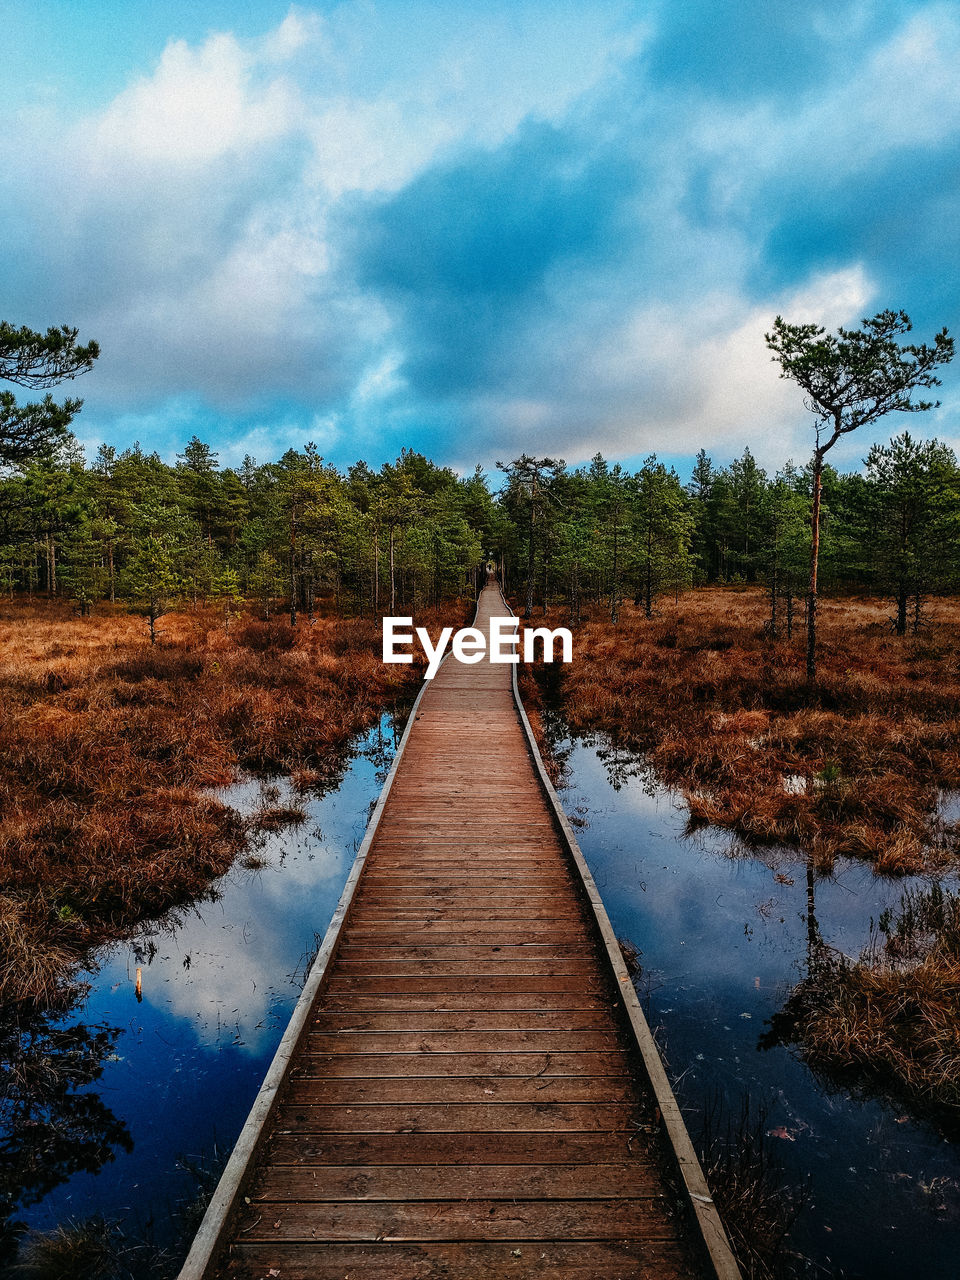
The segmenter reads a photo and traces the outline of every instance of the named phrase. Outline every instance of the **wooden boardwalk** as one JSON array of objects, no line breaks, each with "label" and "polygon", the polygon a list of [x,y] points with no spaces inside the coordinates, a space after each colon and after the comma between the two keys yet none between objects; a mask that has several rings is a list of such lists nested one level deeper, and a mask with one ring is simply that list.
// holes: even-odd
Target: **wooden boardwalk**
[{"label": "wooden boardwalk", "polygon": [[[303,999],[180,1279],[381,1280],[531,1276],[586,1280],[738,1274],[672,1098],[651,1042],[638,1044],[636,1001],[593,887],[548,791],[515,697],[512,666],[481,663],[469,667],[449,658],[421,695],[394,770]],[[487,586],[479,603],[477,625],[506,610],[498,589]]]}]

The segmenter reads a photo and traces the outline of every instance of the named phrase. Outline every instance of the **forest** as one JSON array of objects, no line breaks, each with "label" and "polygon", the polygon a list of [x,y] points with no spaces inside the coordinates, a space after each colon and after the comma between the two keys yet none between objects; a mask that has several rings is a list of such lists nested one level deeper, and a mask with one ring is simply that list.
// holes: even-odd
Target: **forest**
[{"label": "forest", "polygon": [[[616,625],[625,597],[652,617],[657,598],[705,585],[758,585],[768,593],[768,632],[790,636],[802,622],[810,553],[810,468],[787,463],[770,475],[747,450],[727,466],[718,466],[701,450],[688,482],[651,454],[635,472],[596,456],[588,466],[570,469],[560,460],[523,456],[503,465],[503,476],[459,475],[411,451],[376,471],[359,461],[344,473],[325,463],[312,444],[275,461],[220,468],[215,450],[193,437],[172,466],[136,446],[120,452],[104,444],[89,464],[72,436],[0,475],[0,585],[6,595],[66,600],[83,617],[100,601],[119,603],[142,615],[154,636],[159,617],[176,605],[218,602],[226,620],[241,600],[254,602],[266,618],[281,608],[294,624],[325,601],[341,616],[363,616],[429,607],[474,590],[479,564],[492,558],[529,613],[557,611],[576,625],[588,609],[602,609]],[[960,589],[960,466],[948,445],[903,433],[866,453],[863,470],[824,469],[819,578],[824,591],[874,594],[890,600],[892,628],[898,636],[917,632],[933,599]]]}]

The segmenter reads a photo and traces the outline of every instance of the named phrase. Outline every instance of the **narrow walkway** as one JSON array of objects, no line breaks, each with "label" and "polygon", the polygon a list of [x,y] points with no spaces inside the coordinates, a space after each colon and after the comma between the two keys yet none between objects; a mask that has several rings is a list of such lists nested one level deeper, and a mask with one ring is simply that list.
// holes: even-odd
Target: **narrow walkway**
[{"label": "narrow walkway", "polygon": [[[481,1276],[604,1280],[697,1275],[680,1244],[679,1193],[664,1189],[650,1099],[638,1082],[609,970],[578,879],[555,828],[512,696],[511,667],[483,662],[469,667],[449,658],[423,697],[340,940],[235,1227],[223,1276],[288,1280],[473,1280]],[[489,587],[482,594],[477,625],[504,611],[499,591]]]}]

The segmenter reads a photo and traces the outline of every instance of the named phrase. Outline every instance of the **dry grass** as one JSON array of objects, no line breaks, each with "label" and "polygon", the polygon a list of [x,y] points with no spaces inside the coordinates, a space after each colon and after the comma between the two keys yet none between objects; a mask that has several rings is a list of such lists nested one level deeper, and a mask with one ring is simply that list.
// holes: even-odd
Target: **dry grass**
[{"label": "dry grass", "polygon": [[[767,604],[761,590],[708,588],[686,593],[677,604],[665,603],[653,621],[626,605],[618,629],[597,614],[574,634],[574,662],[562,670],[539,668],[540,694],[555,680],[562,714],[574,730],[605,729],[624,745],[643,752],[662,780],[685,791],[693,821],[729,826],[747,843],[796,845],[811,853],[819,870],[829,870],[838,854],[869,859],[880,872],[895,874],[943,868],[960,851],[960,832],[935,821],[940,790],[960,787],[960,600],[937,601],[931,622],[919,637],[898,638],[890,631],[888,602],[868,599],[823,601],[820,623],[819,679],[812,689],[805,680],[802,627],[791,641],[770,639],[764,632]],[[536,703],[538,684],[526,674],[524,697]]]},{"label": "dry grass", "polygon": [[[417,666],[382,664],[379,626],[372,621],[323,618],[292,631],[284,621],[247,618],[225,635],[216,610],[170,614],[161,621],[162,642],[152,649],[141,620],[105,609],[82,621],[57,604],[5,602],[0,607],[0,1001],[55,1002],[71,967],[82,959],[90,945],[128,931],[137,920],[199,895],[244,846],[246,831],[237,814],[204,794],[202,789],[229,783],[239,769],[297,772],[298,786],[318,785],[333,774],[349,739],[407,693],[420,676]],[[443,621],[459,623],[465,607],[451,604]]]},{"label": "dry grass", "polygon": [[697,1145],[701,1163],[745,1280],[779,1280],[796,1274],[796,1257],[787,1248],[788,1235],[807,1201],[807,1188],[792,1186],[777,1158],[766,1130],[766,1112],[752,1110],[748,1096],[742,1098],[738,1115],[727,1109],[719,1093],[713,1094],[694,1123],[698,1124]]},{"label": "dry grass", "polygon": [[180,1269],[180,1261],[173,1250],[159,1247],[147,1239],[127,1235],[119,1224],[96,1217],[77,1221],[70,1220],[50,1231],[28,1231],[21,1242],[16,1261],[0,1273],[5,1280],[174,1280]]},{"label": "dry grass", "polygon": [[93,1219],[78,1223],[69,1222],[48,1233],[33,1232],[26,1238],[18,1262],[10,1270],[9,1274],[28,1280],[112,1280],[116,1273],[116,1257],[110,1230],[102,1220]]},{"label": "dry grass", "polygon": [[886,1090],[922,1114],[927,1113],[955,1134],[960,1131],[960,899],[936,886],[904,894],[898,912],[884,914],[871,944],[854,964],[826,950],[815,958],[809,975],[794,989],[784,1011],[774,1020],[773,1039],[798,1043],[808,1063],[854,1084],[867,1082]]}]

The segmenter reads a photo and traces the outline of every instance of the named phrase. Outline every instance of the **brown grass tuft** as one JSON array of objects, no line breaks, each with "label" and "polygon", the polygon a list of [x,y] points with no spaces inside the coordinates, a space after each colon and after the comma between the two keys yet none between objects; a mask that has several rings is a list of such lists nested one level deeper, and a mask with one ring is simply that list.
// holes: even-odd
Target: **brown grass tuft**
[{"label": "brown grass tuft", "polygon": [[[150,647],[141,621],[108,609],[82,621],[57,604],[5,602],[0,607],[0,1003],[27,1000],[49,1003],[91,945],[129,930],[139,920],[199,895],[244,846],[248,831],[236,814],[202,792],[229,783],[239,770],[297,772],[298,789],[331,775],[351,737],[374,723],[383,710],[403,699],[419,677],[419,667],[382,664],[378,623],[323,617],[292,630],[285,620],[243,619],[227,637],[213,609],[164,616],[161,642]],[[300,819],[301,810],[260,815],[261,829]],[[461,622],[465,608],[451,604],[442,621]],[[441,618],[428,616],[420,624],[435,626]]]},{"label": "brown grass tuft", "polygon": [[898,911],[884,913],[872,943],[854,963],[825,949],[815,957],[809,975],[793,990],[784,1011],[775,1018],[773,1035],[779,1040],[798,1043],[810,1065],[856,1083],[878,1085],[922,1113],[928,1113],[954,1134],[960,1131],[960,898],[935,884],[928,889],[904,893]]},{"label": "brown grass tuft", "polygon": [[574,730],[602,729],[646,756],[663,781],[684,791],[694,820],[730,827],[747,843],[793,845],[814,853],[819,867],[829,867],[838,854],[868,859],[886,875],[939,870],[960,853],[958,833],[935,820],[941,790],[960,787],[960,600],[940,600],[927,635],[918,641],[891,636],[885,600],[824,600],[821,614],[819,676],[814,688],[805,681],[803,629],[790,642],[765,636],[766,597],[759,589],[703,588],[661,605],[661,616],[649,620],[627,603],[617,629],[599,611],[574,634],[574,662],[563,669],[539,667],[539,685],[525,669],[521,674],[525,700],[530,706],[559,689],[559,709]]}]

